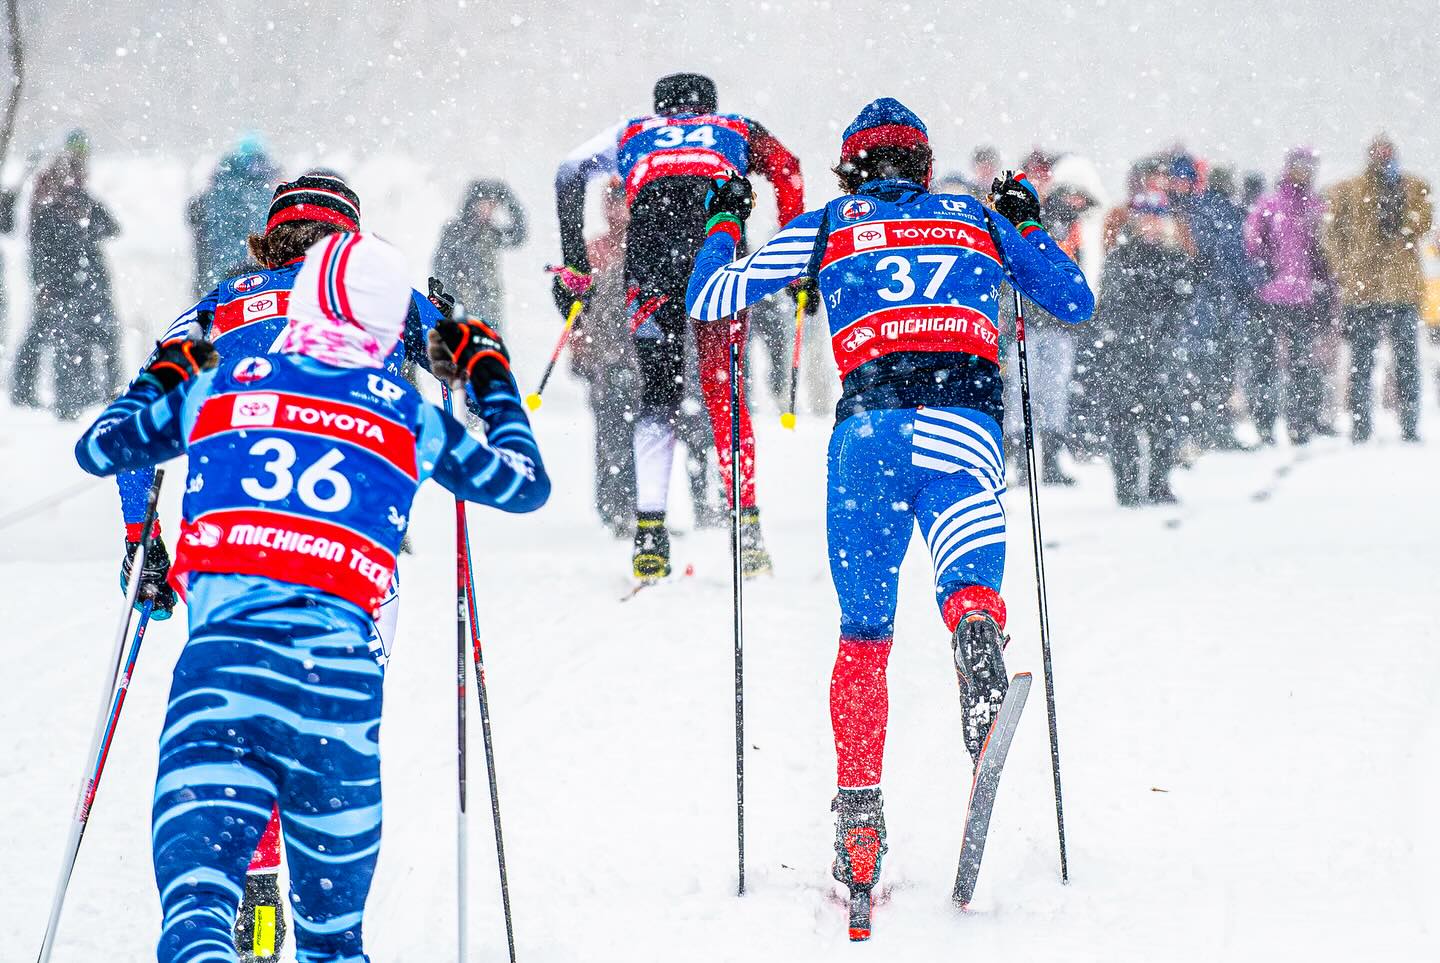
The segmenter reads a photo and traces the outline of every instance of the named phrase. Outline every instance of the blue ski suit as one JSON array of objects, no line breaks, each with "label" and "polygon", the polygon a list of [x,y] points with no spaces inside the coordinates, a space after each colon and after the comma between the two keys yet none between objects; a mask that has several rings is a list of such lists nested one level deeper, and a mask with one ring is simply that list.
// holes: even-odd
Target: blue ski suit
[{"label": "blue ski suit", "polygon": [[154,864],[164,920],[156,954],[162,963],[235,960],[231,932],[251,855],[278,802],[288,858],[298,961],[305,963],[363,963],[362,918],[382,834],[379,733],[382,671],[366,649],[373,613],[387,590],[416,489],[429,476],[462,498],[513,512],[531,512],[547,500],[550,484],[513,382],[478,400],[488,428],[478,439],[387,370],[339,368],[297,355],[266,353],[234,359],[166,394],[145,377],[106,410],[75,447],[81,468],[97,476],[141,468],[189,452],[188,480],[172,578],[187,591],[190,637],[176,665],[164,726],[152,818]]}]

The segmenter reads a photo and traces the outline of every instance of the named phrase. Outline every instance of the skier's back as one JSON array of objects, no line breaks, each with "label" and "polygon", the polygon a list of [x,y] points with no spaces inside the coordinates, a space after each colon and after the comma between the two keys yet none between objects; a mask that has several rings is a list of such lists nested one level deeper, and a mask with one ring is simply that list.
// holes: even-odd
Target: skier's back
[{"label": "skier's back", "polygon": [[[685,293],[695,256],[705,238],[705,199],[712,179],[730,172],[763,174],[774,186],[781,226],[803,210],[803,185],[797,159],[758,122],[745,116],[718,112],[714,82],[700,75],[678,74],[661,78],[654,90],[655,114],[634,118],[606,131],[571,154],[557,172],[556,193],[565,266],[555,280],[555,298],[562,315],[588,291],[590,267],[585,250],[583,217],[586,182],[595,176],[619,174],[630,209],[625,263],[631,324],[642,377],[640,409],[634,427],[638,498],[633,570],[636,578],[653,579],[670,574],[669,543],[665,520],[676,426],[683,393],[686,327]],[[724,488],[730,493],[731,427],[728,353],[730,340],[746,338],[743,315],[730,327],[707,325],[696,329],[702,393],[711,420]],[[739,395],[741,474],[742,565],[748,576],[770,570],[770,561],[761,538],[754,486],[754,439],[743,391]]]},{"label": "skier's back", "polygon": [[488,440],[476,439],[383,366],[402,330],[410,296],[402,257],[373,236],[344,233],[324,238],[308,253],[293,290],[287,334],[278,352],[219,361],[212,344],[181,339],[165,342],[132,388],[105,411],[76,447],[77,461],[91,474],[110,474],[189,452],[189,477],[173,578],[187,593],[191,636],[177,663],[161,745],[154,805],[154,859],[164,918],[158,953],[162,963],[207,952],[230,960],[231,925],[253,851],[278,802],[289,858],[298,956],[318,961],[363,960],[361,920],[379,846],[381,669],[368,650],[371,620],[389,585],[417,486],[431,476],[461,497],[517,513],[536,509],[548,498],[549,484],[498,339],[481,324],[442,322],[434,352],[468,373],[489,425]]},{"label": "skier's back", "polygon": [[711,187],[709,237],[697,260],[687,297],[691,316],[712,324],[803,277],[815,278],[827,308],[833,350],[843,387],[830,446],[827,521],[831,571],[841,610],[839,649],[831,681],[831,706],[837,761],[835,877],[866,899],[878,876],[886,842],[880,783],[888,705],[886,669],[893,639],[899,572],[916,522],[933,556],[935,600],[951,637],[964,705],[966,746],[976,758],[1007,689],[1001,649],[1006,612],[1000,592],[1005,546],[1002,382],[998,362],[997,294],[1006,277],[1058,318],[1072,323],[1089,317],[1094,300],[1082,274],[1038,223],[1040,201],[1021,175],[1005,180],[993,215],[974,197],[928,193],[932,159],[924,123],[900,103],[885,97],[868,105],[846,131],[837,172],[846,196],[798,217],[752,255],[732,263],[754,197],[742,178],[727,178]]}]

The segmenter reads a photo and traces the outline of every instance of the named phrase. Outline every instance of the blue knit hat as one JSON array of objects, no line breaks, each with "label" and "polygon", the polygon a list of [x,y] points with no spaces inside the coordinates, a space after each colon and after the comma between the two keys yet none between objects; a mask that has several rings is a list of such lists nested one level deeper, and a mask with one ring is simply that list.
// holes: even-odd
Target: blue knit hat
[{"label": "blue knit hat", "polygon": [[880,146],[911,147],[928,143],[928,130],[917,115],[894,98],[885,97],[873,101],[865,106],[854,121],[844,131],[841,152],[841,161],[856,158],[861,152]]}]

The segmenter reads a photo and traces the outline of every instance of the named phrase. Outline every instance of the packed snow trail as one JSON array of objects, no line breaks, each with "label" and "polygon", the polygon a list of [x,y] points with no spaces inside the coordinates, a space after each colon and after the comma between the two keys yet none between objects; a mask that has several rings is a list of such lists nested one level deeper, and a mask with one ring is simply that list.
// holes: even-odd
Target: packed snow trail
[{"label": "packed snow trail", "polygon": [[[849,947],[841,909],[827,899],[834,769],[826,699],[838,618],[823,553],[824,423],[811,418],[792,435],[760,417],[760,488],[778,575],[747,586],[747,897],[734,898],[733,727],[727,533],[684,534],[675,550],[698,574],[620,605],[629,542],[610,540],[590,516],[588,420],[569,381],[556,384],[536,427],[557,484],[552,504],[535,517],[477,516],[472,533],[519,950],[523,960],[784,960],[992,958],[1239,960],[1298,953],[1312,959],[1422,958],[1433,940],[1436,782],[1440,629],[1434,616],[1440,447],[1399,446],[1391,424],[1365,449],[1326,439],[1306,450],[1208,456],[1175,479],[1183,510],[1114,508],[1106,468],[1081,465],[1077,490],[1044,492],[1072,885],[1058,884],[1044,713],[1027,713],[1012,750],[974,904],[961,916],[949,902],[968,780],[948,638],[932,611],[927,554],[915,544],[906,563],[896,636],[885,788],[891,847],[871,944]],[[0,715],[0,813],[8,878],[0,919],[20,958],[39,932],[66,829],[115,608],[120,537],[114,488],[102,482],[5,529],[0,578],[13,589],[4,613],[11,654]],[[415,555],[403,558],[404,606],[385,706],[386,831],[366,931],[376,961],[434,961],[453,953],[453,505],[437,488],[415,503]],[[158,730],[183,621],[152,625],[74,880],[55,959],[147,959],[159,916],[150,868],[149,815]],[[0,407],[0,457],[7,465],[3,514],[62,490],[80,476],[68,453],[80,427]],[[1006,587],[1011,603],[1009,670],[1039,672],[1027,530],[1014,527]],[[477,961],[505,954],[492,850],[481,832],[472,841],[472,954]],[[180,486],[172,487],[161,514],[172,533]]]}]

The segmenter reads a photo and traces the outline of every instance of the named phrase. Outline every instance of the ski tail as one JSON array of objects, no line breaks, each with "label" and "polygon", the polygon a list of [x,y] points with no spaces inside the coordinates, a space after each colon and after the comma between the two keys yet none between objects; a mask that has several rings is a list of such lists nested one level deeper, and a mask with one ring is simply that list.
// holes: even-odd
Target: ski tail
[{"label": "ski tail", "polygon": [[953,898],[962,909],[968,905],[973,896],[985,847],[988,829],[1004,765],[1031,687],[1032,677],[1030,673],[1019,673],[1012,678],[1006,696],[985,740],[977,763],[965,820],[961,851]]},{"label": "ski tail", "polygon": [[848,930],[850,942],[861,942],[871,938],[871,889],[867,888],[851,888],[849,899],[849,921]]}]

